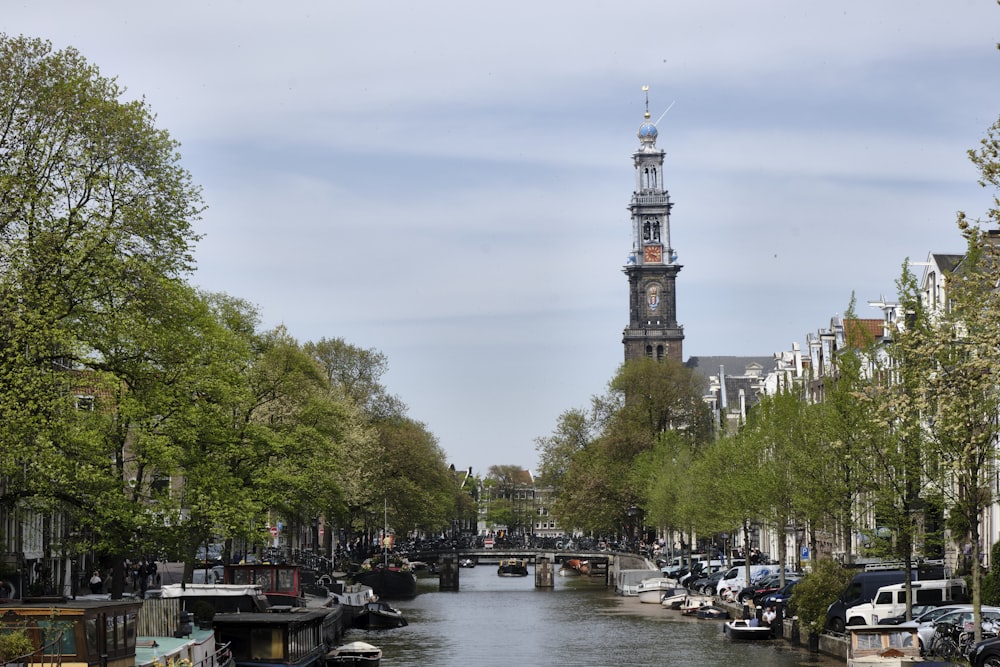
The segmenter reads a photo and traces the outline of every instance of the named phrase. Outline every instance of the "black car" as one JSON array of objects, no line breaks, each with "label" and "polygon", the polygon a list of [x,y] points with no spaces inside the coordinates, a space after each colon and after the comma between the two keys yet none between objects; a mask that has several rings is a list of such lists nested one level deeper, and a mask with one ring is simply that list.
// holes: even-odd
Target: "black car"
[{"label": "black car", "polygon": [[975,645],[969,654],[969,660],[972,667],[1000,667],[1000,637],[993,637],[982,641]]},{"label": "black car", "polygon": [[794,579],[786,582],[785,586],[776,591],[765,594],[754,600],[757,606],[764,607],[774,606],[775,607],[786,605],[791,597],[793,589],[799,580]]}]

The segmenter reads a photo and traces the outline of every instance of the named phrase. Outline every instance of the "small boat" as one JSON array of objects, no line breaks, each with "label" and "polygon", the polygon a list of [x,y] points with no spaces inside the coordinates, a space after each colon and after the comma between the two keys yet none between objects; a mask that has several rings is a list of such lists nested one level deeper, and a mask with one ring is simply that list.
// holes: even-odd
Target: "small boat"
[{"label": "small boat", "polygon": [[729,612],[724,608],[713,605],[706,605],[699,608],[696,613],[696,618],[704,620],[721,620],[730,618]]},{"label": "small boat", "polygon": [[848,638],[847,667],[903,667],[922,662],[916,624],[902,624],[900,625],[867,625],[847,626]]},{"label": "small boat", "polygon": [[697,615],[698,610],[705,606],[712,606],[713,598],[706,596],[694,596],[688,595],[682,603],[679,608],[683,615]]},{"label": "small boat", "polygon": [[723,630],[724,634],[734,640],[765,640],[771,638],[771,628],[755,619],[737,619],[729,620],[724,623]]},{"label": "small boat", "polygon": [[590,565],[589,561],[574,558],[564,561],[558,572],[559,576],[569,577],[590,574]]},{"label": "small boat", "polygon": [[461,558],[458,562],[459,568],[473,568],[477,565],[475,559],[466,557],[467,558]]},{"label": "small boat", "polygon": [[640,603],[660,604],[665,594],[675,595],[679,592],[687,592],[683,589],[679,589],[674,580],[664,577],[652,577],[652,578],[641,580],[637,586],[638,595]]},{"label": "small boat", "polygon": [[373,601],[365,604],[361,611],[352,621],[355,628],[371,630],[376,629],[388,629],[402,627],[408,624],[402,612],[383,601]]},{"label": "small boat", "polygon": [[339,646],[328,653],[326,657],[326,665],[339,665],[355,667],[379,667],[382,654],[381,649],[364,642],[357,641]]},{"label": "small boat", "polygon": [[676,589],[674,594],[665,593],[661,601],[661,605],[665,608],[676,610],[680,610],[682,605],[689,595],[688,591],[683,588]]},{"label": "small boat", "polygon": [[519,577],[528,575],[528,571],[527,560],[513,558],[501,560],[498,567],[498,575],[502,577]]}]

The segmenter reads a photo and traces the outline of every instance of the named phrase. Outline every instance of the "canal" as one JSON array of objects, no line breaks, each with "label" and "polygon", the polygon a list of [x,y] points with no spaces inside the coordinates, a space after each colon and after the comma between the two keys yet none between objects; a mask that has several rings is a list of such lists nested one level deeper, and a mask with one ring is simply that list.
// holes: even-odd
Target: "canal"
[{"label": "canal", "polygon": [[421,578],[416,599],[391,602],[404,612],[410,624],[404,628],[379,631],[350,630],[344,641],[365,641],[383,648],[383,667],[495,667],[532,667],[540,665],[560,665],[582,667],[694,665],[701,667],[738,665],[776,667],[842,667],[844,661],[812,654],[779,641],[734,642],[723,636],[721,622],[691,619],[673,611],[616,595],[599,580],[556,577],[554,589],[535,589],[533,574],[519,578],[498,578],[495,564],[460,570],[460,592],[440,592],[437,578]]}]

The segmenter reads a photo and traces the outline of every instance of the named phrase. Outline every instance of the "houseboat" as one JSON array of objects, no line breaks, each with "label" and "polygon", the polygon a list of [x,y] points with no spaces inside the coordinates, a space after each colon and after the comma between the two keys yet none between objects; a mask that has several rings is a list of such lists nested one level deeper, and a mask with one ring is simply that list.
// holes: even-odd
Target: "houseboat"
[{"label": "houseboat", "polygon": [[326,608],[308,608],[298,607],[289,611],[257,613],[232,613],[216,614],[212,621],[218,642],[229,644],[235,667],[322,667],[327,653],[340,643],[340,620]]},{"label": "houseboat", "polygon": [[224,565],[223,582],[230,585],[255,585],[260,587],[263,593],[273,606],[303,607],[307,606],[304,594],[300,566],[296,565],[261,563]]},{"label": "houseboat", "polygon": [[26,598],[0,604],[0,626],[5,630],[24,629],[36,649],[29,663],[51,664],[58,661],[64,667],[136,667],[137,619],[142,602],[138,600],[70,599],[54,597]]}]

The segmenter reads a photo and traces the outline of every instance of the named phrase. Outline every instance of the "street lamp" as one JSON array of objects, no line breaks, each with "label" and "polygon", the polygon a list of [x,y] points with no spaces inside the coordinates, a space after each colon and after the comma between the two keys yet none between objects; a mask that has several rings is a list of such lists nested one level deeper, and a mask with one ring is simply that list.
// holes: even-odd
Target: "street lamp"
[{"label": "street lamp", "polygon": [[633,542],[637,541],[636,538],[637,527],[636,520],[640,512],[639,508],[635,506],[630,506],[626,511],[626,515],[628,518],[628,536]]}]

